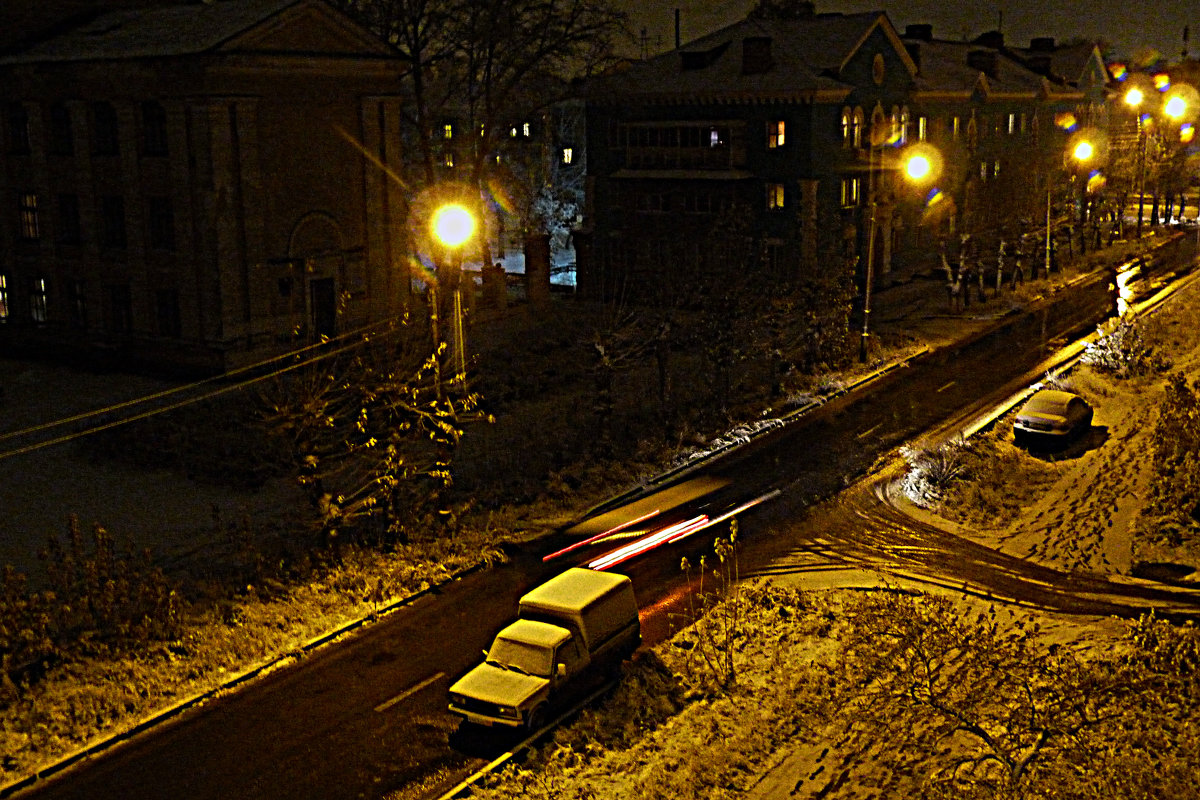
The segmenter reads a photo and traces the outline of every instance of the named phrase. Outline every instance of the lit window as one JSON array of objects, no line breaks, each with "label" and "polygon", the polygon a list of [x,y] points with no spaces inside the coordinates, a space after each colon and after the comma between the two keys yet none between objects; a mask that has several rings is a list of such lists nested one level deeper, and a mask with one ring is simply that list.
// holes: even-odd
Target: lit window
[{"label": "lit window", "polygon": [[515,138],[518,134],[518,130],[515,126],[511,128],[510,133],[510,137]]},{"label": "lit window", "polygon": [[452,124],[446,123],[443,127],[443,137],[446,139],[451,139],[453,136],[453,128]]},{"label": "lit window", "polygon": [[0,273],[0,321],[6,321],[9,316],[8,294],[7,275]]},{"label": "lit window", "polygon": [[926,141],[928,133],[928,118],[924,116],[919,116],[917,122],[917,133],[919,141]]},{"label": "lit window", "polygon": [[768,210],[779,210],[784,208],[784,185],[780,183],[769,183],[767,186],[767,206]]},{"label": "lit window", "polygon": [[998,177],[1000,173],[1000,161],[996,159],[993,163],[992,174],[993,177]]},{"label": "lit window", "polygon": [[987,162],[981,162],[980,167],[980,179],[985,181],[988,177],[989,171]]},{"label": "lit window", "polygon": [[899,143],[903,145],[908,143],[909,129],[911,122],[908,108],[903,108],[900,113],[898,137],[899,135]]},{"label": "lit window", "polygon": [[522,135],[526,138],[530,138],[531,134],[531,124],[527,122],[523,123],[522,130]]},{"label": "lit window", "polygon": [[860,182],[860,178],[846,178],[841,181],[841,202],[843,207],[853,207],[859,205]]},{"label": "lit window", "polygon": [[443,160],[443,166],[449,168],[454,166],[454,157],[452,152],[448,151],[444,153]]},{"label": "lit window", "polygon": [[40,237],[39,224],[38,195],[34,193],[23,193],[20,197],[20,236],[23,241],[37,241]]},{"label": "lit window", "polygon": [[851,135],[853,147],[858,148],[862,147],[862,133],[864,125],[864,115],[861,108],[856,108],[853,115],[852,122],[852,130]]},{"label": "lit window", "polygon": [[721,143],[721,139],[719,130],[715,128],[710,130],[710,134],[709,138],[711,147],[718,147]]},{"label": "lit window", "polygon": [[564,164],[571,164],[573,160],[573,149],[568,147],[563,149],[562,154]]},{"label": "lit window", "polygon": [[33,281],[32,292],[30,297],[31,303],[31,313],[33,321],[39,323],[45,323],[47,320],[47,302],[48,298],[47,283],[44,278],[38,278]]},{"label": "lit window", "polygon": [[1007,120],[1007,131],[1010,136],[1017,132],[1017,115],[1014,113],[1009,113]]},{"label": "lit window", "polygon": [[772,149],[782,147],[785,142],[785,122],[782,120],[768,122],[768,131],[767,142],[768,148]]},{"label": "lit window", "polygon": [[958,116],[953,116],[951,120],[951,124],[952,138],[955,140],[959,139],[961,134],[961,118]]}]

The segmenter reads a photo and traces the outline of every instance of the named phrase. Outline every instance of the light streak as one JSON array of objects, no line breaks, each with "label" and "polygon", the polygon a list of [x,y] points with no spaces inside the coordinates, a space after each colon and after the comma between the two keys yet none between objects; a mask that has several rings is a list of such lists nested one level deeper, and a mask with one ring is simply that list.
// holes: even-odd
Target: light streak
[{"label": "light streak", "polygon": [[605,531],[570,545],[558,551],[542,557],[543,563],[577,549],[612,536],[628,528],[653,517],[661,513],[658,508],[640,517],[626,521]]}]

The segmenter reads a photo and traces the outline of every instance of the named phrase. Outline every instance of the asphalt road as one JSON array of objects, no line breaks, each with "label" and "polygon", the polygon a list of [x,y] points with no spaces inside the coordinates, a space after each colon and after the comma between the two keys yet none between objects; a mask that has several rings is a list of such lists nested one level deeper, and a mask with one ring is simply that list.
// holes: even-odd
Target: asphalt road
[{"label": "asphalt road", "polygon": [[[379,797],[390,790],[417,783],[435,787],[450,785],[491,753],[455,739],[456,722],[444,711],[446,685],[476,662],[493,633],[512,617],[519,594],[554,572],[595,555],[586,548],[546,564],[541,557],[569,542],[562,536],[517,554],[512,564],[458,580],[348,637],[271,673],[17,794],[22,798],[228,800]],[[1152,595],[1124,599],[1106,582],[1039,569],[923,527],[890,512],[859,488],[819,507],[815,502],[854,483],[882,453],[952,417],[997,400],[1046,356],[1047,343],[1090,328],[1107,303],[1102,282],[1082,285],[1065,301],[996,330],[963,350],[936,354],[880,380],[867,392],[845,398],[710,465],[704,472],[728,482],[719,499],[727,504],[777,488],[780,498],[739,518],[746,545],[741,556],[746,572],[787,557],[817,561],[885,565],[1004,597],[1067,610],[1118,612],[1156,601]],[[620,567],[633,577],[642,610],[647,643],[657,641],[682,624],[687,594],[679,559],[686,555],[694,561],[712,544],[713,530],[647,554]]]}]

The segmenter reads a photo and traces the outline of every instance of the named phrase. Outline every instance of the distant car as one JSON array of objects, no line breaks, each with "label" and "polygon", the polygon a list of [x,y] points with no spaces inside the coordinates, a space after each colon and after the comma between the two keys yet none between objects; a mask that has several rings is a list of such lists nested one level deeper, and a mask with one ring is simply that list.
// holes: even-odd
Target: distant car
[{"label": "distant car", "polygon": [[1043,389],[1036,392],[1019,411],[1013,426],[1014,437],[1018,443],[1044,443],[1061,442],[1086,432],[1091,427],[1094,410],[1082,397],[1070,392],[1051,389]]}]

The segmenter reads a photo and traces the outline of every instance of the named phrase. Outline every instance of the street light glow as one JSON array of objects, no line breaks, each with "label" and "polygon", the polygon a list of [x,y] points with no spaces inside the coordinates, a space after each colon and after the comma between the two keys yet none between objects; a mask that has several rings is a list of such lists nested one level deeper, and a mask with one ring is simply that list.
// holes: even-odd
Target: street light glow
[{"label": "street light glow", "polygon": [[439,208],[433,217],[432,226],[433,231],[438,240],[448,247],[458,247],[468,240],[473,234],[475,229],[475,219],[464,206],[457,204],[449,204]]},{"label": "street light glow", "polygon": [[906,166],[906,172],[910,179],[917,180],[921,180],[929,176],[932,170],[932,164],[930,160],[927,156],[921,154],[917,154],[908,159]]},{"label": "street light glow", "polygon": [[1187,111],[1187,101],[1182,97],[1177,95],[1169,98],[1164,107],[1165,113],[1170,117],[1177,120],[1183,117]]},{"label": "street light glow", "polygon": [[1077,160],[1082,162],[1090,160],[1094,153],[1094,146],[1087,140],[1078,142],[1073,151],[1073,157]]},{"label": "street light glow", "polygon": [[1130,106],[1136,108],[1141,104],[1144,99],[1144,94],[1138,87],[1131,87],[1126,93],[1124,99],[1125,103]]}]

